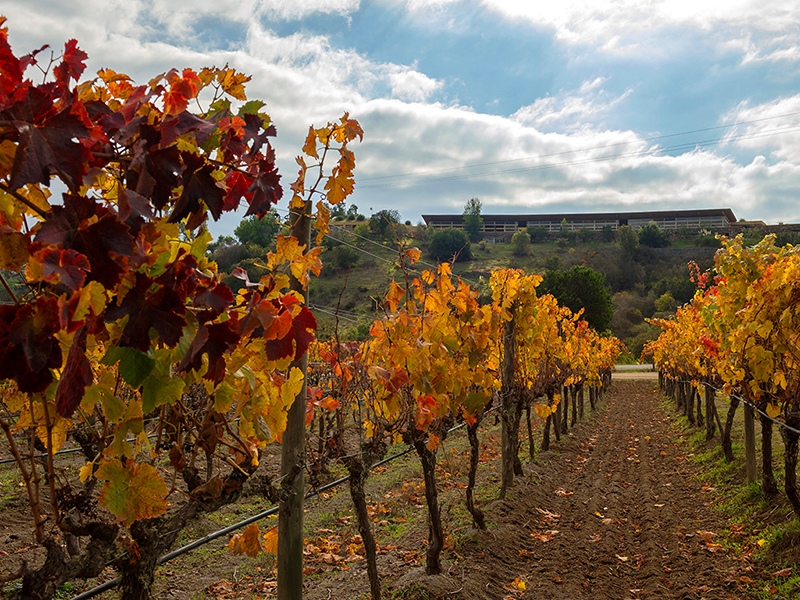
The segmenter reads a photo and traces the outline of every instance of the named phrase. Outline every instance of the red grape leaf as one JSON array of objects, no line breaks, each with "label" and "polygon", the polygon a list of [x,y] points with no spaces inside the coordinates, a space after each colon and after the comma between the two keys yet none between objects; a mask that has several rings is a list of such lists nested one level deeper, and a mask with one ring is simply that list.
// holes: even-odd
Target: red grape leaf
[{"label": "red grape leaf", "polygon": [[184,164],[182,179],[183,191],[177,201],[168,222],[175,223],[190,215],[195,215],[203,211],[200,202],[202,199],[216,221],[222,214],[225,195],[225,191],[220,187],[212,176],[214,167],[202,157],[189,152],[183,152],[182,156]]},{"label": "red grape leaf", "polygon": [[111,304],[106,310],[106,321],[116,321],[129,314],[129,319],[118,342],[119,347],[132,347],[145,353],[150,347],[150,328],[155,329],[161,341],[170,347],[174,347],[179,341],[186,322],[184,318],[185,308],[179,295],[173,289],[162,287],[154,292],[149,292],[154,281],[143,274],[137,273],[135,286],[127,293],[119,306]]},{"label": "red grape leaf", "polygon": [[305,305],[293,319],[291,327],[285,336],[279,339],[265,341],[265,351],[269,360],[279,360],[294,355],[293,360],[298,360],[306,351],[309,345],[315,337],[314,333],[317,326],[314,315]]},{"label": "red grape leaf", "polygon": [[40,297],[33,303],[19,306],[13,305],[0,305],[0,379],[15,379],[21,392],[32,393],[44,391],[52,381],[53,377],[50,369],[60,367],[62,362],[62,354],[60,345],[53,335],[59,328],[59,313],[57,297]]},{"label": "red grape leaf", "polygon": [[178,367],[179,371],[184,371],[191,369],[198,371],[202,366],[202,355],[207,353],[209,363],[207,372],[204,378],[217,384],[225,377],[225,363],[223,355],[235,347],[240,338],[234,320],[208,325],[201,325],[186,354]]},{"label": "red grape leaf", "polygon": [[89,56],[77,47],[77,40],[71,39],[65,45],[65,49],[62,58],[62,62],[57,65],[54,69],[54,74],[57,80],[66,84],[70,78],[78,80],[86,67],[84,62]]},{"label": "red grape leaf", "polygon": [[258,173],[247,192],[250,205],[245,216],[254,214],[261,217],[268,213],[272,204],[276,204],[282,198],[282,189],[280,185],[280,176],[275,168],[274,163],[266,160],[260,160],[258,165],[259,169]]},{"label": "red grape leaf", "polygon": [[9,184],[10,189],[15,190],[29,183],[38,183],[49,185],[51,172],[58,172],[73,190],[79,187],[86,172],[86,165],[92,161],[92,154],[79,140],[92,137],[81,115],[74,114],[72,104],[56,112],[51,98],[38,88],[30,87],[22,100],[16,103],[3,113],[4,120],[11,121],[10,126],[17,130],[19,144]]},{"label": "red grape leaf", "polygon": [[6,20],[5,17],[0,16],[0,107],[4,107],[9,98],[12,96],[22,83],[23,69],[19,59],[14,55],[7,40],[7,28],[2,27]]},{"label": "red grape leaf", "polygon": [[90,362],[86,356],[86,327],[81,327],[75,334],[68,356],[66,364],[56,390],[55,406],[58,414],[63,417],[67,418],[71,416],[84,397],[85,388],[93,382],[93,374]]},{"label": "red grape leaf", "polygon": [[87,272],[92,269],[86,256],[73,250],[62,250],[58,248],[45,248],[35,253],[33,258],[40,263],[44,280],[54,284],[61,283],[76,292],[83,285]]}]

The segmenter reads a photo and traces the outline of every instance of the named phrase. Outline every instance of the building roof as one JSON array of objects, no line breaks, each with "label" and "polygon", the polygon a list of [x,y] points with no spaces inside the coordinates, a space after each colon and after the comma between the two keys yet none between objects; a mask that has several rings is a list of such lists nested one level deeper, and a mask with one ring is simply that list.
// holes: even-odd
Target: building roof
[{"label": "building roof", "polygon": [[[700,217],[725,216],[729,222],[734,223],[736,219],[734,214],[730,208],[716,208],[712,209],[699,209],[655,211],[593,213],[565,213],[543,214],[482,214],[481,216],[485,221],[561,221],[565,219],[569,222],[579,221],[648,219],[657,220],[675,217]],[[443,215],[421,215],[427,224],[433,221],[463,219],[463,214],[445,214]]]}]

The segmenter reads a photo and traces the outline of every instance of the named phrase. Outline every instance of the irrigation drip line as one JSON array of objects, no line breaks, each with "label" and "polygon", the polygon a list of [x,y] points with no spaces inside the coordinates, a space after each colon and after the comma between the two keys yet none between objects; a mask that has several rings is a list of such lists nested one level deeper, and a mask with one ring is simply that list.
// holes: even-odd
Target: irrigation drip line
[{"label": "irrigation drip line", "polygon": [[[60,455],[81,452],[83,448],[71,448],[73,449],[61,450],[53,454],[54,457]],[[16,462],[16,459],[4,459],[0,460],[0,465],[8,464]],[[32,455],[32,458],[45,458],[49,455],[46,453]],[[150,439],[158,437],[158,433],[148,434],[146,438]],[[131,438],[125,441],[128,442],[135,442],[136,438]],[[30,458],[27,454],[23,457],[27,460]],[[233,423],[239,421],[239,418],[232,420]],[[153,421],[156,419],[149,419],[149,421]],[[21,439],[25,440],[28,438],[23,438]]]},{"label": "irrigation drip line", "polygon": [[[785,423],[774,418],[737,394],[727,394],[724,390],[706,382],[703,382],[703,385],[723,394],[731,398],[737,398],[742,403],[750,407],[761,415],[787,430],[800,435],[800,430],[790,426]],[[693,380],[679,379],[674,380],[679,382],[691,384]]]},{"label": "irrigation drip line", "polygon": [[[273,507],[249,517],[239,522],[212,533],[160,557],[157,561],[157,565],[162,565],[169,561],[236,530],[262,519],[275,514],[280,510],[278,506]],[[121,578],[116,578],[77,595],[70,600],[86,600],[118,586]],[[304,496],[304,500],[310,499],[330,489],[345,483],[350,479],[348,475],[318,488],[311,490]],[[413,447],[409,446],[408,448],[379,461],[372,465],[371,470],[390,462],[413,451]],[[467,423],[461,423],[450,428],[448,434],[464,427]],[[493,412],[496,408],[492,408],[487,414]]]}]

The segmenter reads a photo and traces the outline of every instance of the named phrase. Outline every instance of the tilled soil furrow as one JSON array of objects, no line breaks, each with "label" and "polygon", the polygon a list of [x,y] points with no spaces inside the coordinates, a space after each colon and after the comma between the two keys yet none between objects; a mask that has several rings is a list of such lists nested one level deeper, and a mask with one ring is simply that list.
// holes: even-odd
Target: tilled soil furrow
[{"label": "tilled soil furrow", "polygon": [[[711,508],[712,499],[704,497],[702,486],[692,475],[697,467],[686,460],[685,449],[675,443],[676,431],[658,403],[653,381],[619,381],[606,396],[606,407],[572,430],[548,452],[542,453],[530,468],[531,481],[516,486],[505,503],[495,505],[489,520],[498,523],[495,531],[479,537],[470,547],[465,579],[480,571],[488,575],[489,583],[482,592],[483,598],[703,599],[708,600],[745,598],[728,573],[735,569],[736,561],[713,545],[713,534],[724,527],[723,519]],[[526,582],[524,591],[508,587],[515,577]],[[481,558],[492,556],[491,564],[483,564]]]}]

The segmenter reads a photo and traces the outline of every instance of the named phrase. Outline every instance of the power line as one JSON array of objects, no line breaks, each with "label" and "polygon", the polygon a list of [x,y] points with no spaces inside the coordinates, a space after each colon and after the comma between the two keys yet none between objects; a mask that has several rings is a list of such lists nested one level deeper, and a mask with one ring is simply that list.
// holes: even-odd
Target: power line
[{"label": "power line", "polygon": [[770,120],[800,115],[800,111],[746,121],[740,121],[727,125],[715,126],[644,138],[630,142],[620,142],[612,144],[601,145],[545,154],[481,163],[476,163],[459,167],[453,167],[420,172],[359,178],[360,181],[373,181],[403,177],[422,176],[432,174],[489,166],[547,158],[581,152],[606,149],[637,143],[649,142],[688,135],[752,124]]},{"label": "power line", "polygon": [[632,158],[656,155],[666,152],[686,151],[690,149],[709,146],[732,140],[753,139],[800,131],[800,126],[792,126],[753,134],[743,134],[735,136],[728,136],[695,142],[691,142],[665,147],[656,147],[634,152],[615,154],[599,157],[572,160],[510,169],[481,172],[413,180],[407,180],[359,186],[360,189],[373,189],[403,187],[477,178],[537,171],[561,167],[602,162],[625,158]]}]

